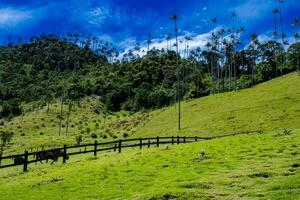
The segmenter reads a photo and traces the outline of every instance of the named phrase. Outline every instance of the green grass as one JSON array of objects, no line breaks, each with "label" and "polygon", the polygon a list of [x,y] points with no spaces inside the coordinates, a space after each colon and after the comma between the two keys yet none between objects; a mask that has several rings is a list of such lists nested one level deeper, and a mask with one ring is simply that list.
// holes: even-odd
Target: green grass
[{"label": "green grass", "polygon": [[183,135],[197,135],[204,136],[221,135],[225,133],[234,133],[243,131],[258,130],[274,130],[282,128],[300,128],[300,77],[295,73],[287,75],[256,86],[248,89],[232,92],[214,95],[182,103],[182,130],[177,132],[177,110],[175,110],[175,106],[160,110],[155,112],[154,117],[142,128],[135,133],[136,137],[140,135],[146,136],[157,135],[172,135],[176,134]]},{"label": "green grass", "polygon": [[[0,171],[0,189],[1,199],[108,199],[300,199],[300,130],[294,130],[291,135],[285,135],[281,133],[270,133],[222,138],[210,141],[140,150],[125,150],[121,154],[115,153],[100,154],[96,158],[87,155],[71,157],[69,164],[56,163],[52,166],[48,164],[40,165],[29,165],[30,171],[26,173],[21,172],[21,169],[8,169]],[[206,153],[202,158],[200,152],[203,148]]]},{"label": "green grass", "polygon": [[[59,108],[58,104],[52,104],[50,113],[46,114],[46,108],[38,109],[4,123],[0,130],[13,130],[16,134],[10,147],[6,149],[5,154],[20,152],[32,147],[68,144],[75,144],[74,136],[80,134],[84,136],[84,142],[92,142],[91,133],[95,132],[100,140],[112,140],[114,135],[118,139],[123,138],[123,133],[128,133],[130,137],[177,135],[209,136],[253,130],[265,130],[263,134],[228,137],[209,141],[139,150],[135,149],[127,149],[120,154],[113,152],[101,153],[96,157],[89,155],[72,156],[67,164],[61,164],[61,160],[53,165],[47,164],[29,165],[29,172],[23,173],[20,166],[0,170],[0,199],[158,199],[300,199],[300,77],[293,73],[245,90],[209,96],[204,98],[183,102],[182,107],[182,130],[177,132],[177,112],[174,106],[146,113],[137,113],[133,115],[123,111],[109,115],[104,124],[104,117],[95,113],[95,99],[91,98],[83,100],[80,107],[75,107],[72,112],[70,134],[66,136],[58,136],[58,118]],[[284,134],[283,128],[292,130],[292,134]],[[203,157],[199,154],[203,149],[206,153]],[[86,128],[90,128],[91,132],[87,133]],[[94,127],[99,122],[99,128]],[[25,132],[25,136],[20,135]],[[104,139],[105,134],[108,138]]]}]

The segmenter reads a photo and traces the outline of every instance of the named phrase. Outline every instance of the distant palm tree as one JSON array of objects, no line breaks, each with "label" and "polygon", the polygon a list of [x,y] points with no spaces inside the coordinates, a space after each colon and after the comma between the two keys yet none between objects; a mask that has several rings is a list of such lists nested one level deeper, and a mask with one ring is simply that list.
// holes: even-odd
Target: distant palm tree
[{"label": "distant palm tree", "polygon": [[[276,8],[275,7],[272,11],[272,12],[274,15],[274,29],[272,34],[274,38],[275,42],[276,41],[278,36],[277,25],[277,15],[279,14],[279,10]],[[277,70],[278,66],[276,59],[275,62],[275,74],[277,75],[275,75],[277,78],[278,68]],[[276,53],[274,56],[275,59],[276,55]]]},{"label": "distant palm tree", "polygon": [[211,63],[211,74],[212,84],[211,93],[213,94],[215,93],[214,89],[215,87],[214,83],[215,85],[215,69],[217,68],[216,64],[217,66],[215,59],[215,55],[217,52],[216,53],[217,48],[217,44],[216,46],[217,40],[217,33],[215,31],[216,26],[217,22],[217,18],[215,17],[213,18],[212,18],[211,22],[213,25],[213,29],[211,39],[212,48],[211,49],[212,60]]},{"label": "distant palm tree", "polygon": [[255,33],[252,33],[250,36],[252,45],[253,47],[253,52],[252,54],[254,58],[252,58],[253,60],[251,62],[252,67],[251,68],[252,74],[251,72],[252,76],[252,87],[255,83],[255,75],[256,69],[255,71],[256,61],[256,51],[259,44],[258,37],[259,36]]},{"label": "distant palm tree", "polygon": [[181,130],[181,106],[180,108],[181,101],[181,97],[180,88],[181,90],[180,81],[180,77],[179,60],[178,56],[179,58],[178,35],[178,30],[177,26],[178,16],[176,13],[171,16],[171,19],[174,23],[174,28],[176,43],[176,58],[177,76],[178,84],[177,89],[178,107],[178,130]]},{"label": "distant palm tree", "polygon": [[171,35],[169,32],[166,36],[167,45],[166,48],[167,52],[168,51],[170,47],[171,49],[171,44],[169,45],[171,39]]},{"label": "distant palm tree", "polygon": [[147,40],[147,51],[148,53],[150,49],[150,45],[152,42],[152,36],[149,32]]},{"label": "distant palm tree", "polygon": [[[299,38],[298,27],[300,26],[300,22],[299,19],[294,19],[292,25],[295,29],[294,40],[295,38],[295,43],[298,43]],[[300,77],[300,70],[299,55],[298,57],[299,53],[298,51],[299,51],[296,47],[296,51],[297,57],[296,55],[297,63],[297,68],[298,74]]]},{"label": "distant palm tree", "polygon": [[[237,16],[235,12],[234,11],[231,13],[232,23],[232,36],[231,34],[232,42],[233,49],[232,54],[232,60],[231,58],[232,62],[233,74],[233,79],[235,79],[236,75],[236,69],[235,54],[236,40],[236,36],[235,23]],[[231,88],[231,80],[230,82],[230,90]],[[235,83],[235,80],[234,81]]]},{"label": "distant palm tree", "polygon": [[281,76],[283,75],[282,72],[282,67],[284,66],[282,66],[285,62],[285,50],[284,46],[287,45],[287,41],[285,39],[286,36],[284,32],[283,23],[283,11],[282,7],[284,3],[284,0],[278,0],[278,1],[280,5],[279,13],[280,17],[280,21],[281,33],[282,47],[283,45],[282,60],[281,66],[280,68]]}]

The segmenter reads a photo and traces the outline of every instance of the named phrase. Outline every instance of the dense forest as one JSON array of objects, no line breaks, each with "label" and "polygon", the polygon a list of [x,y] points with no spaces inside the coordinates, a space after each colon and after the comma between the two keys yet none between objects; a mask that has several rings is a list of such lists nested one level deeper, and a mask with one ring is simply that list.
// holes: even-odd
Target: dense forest
[{"label": "dense forest", "polygon": [[224,40],[224,29],[217,29],[212,32],[211,41],[207,43],[205,48],[198,48],[189,50],[188,45],[189,38],[185,38],[184,50],[178,53],[173,48],[157,49],[153,46],[143,56],[139,53],[140,49],[138,46],[122,55],[111,45],[90,37],[81,40],[76,34],[69,33],[67,37],[63,37],[52,34],[33,38],[26,43],[8,44],[0,48],[0,118],[10,118],[22,113],[22,105],[29,102],[39,106],[46,106],[59,99],[66,103],[74,103],[86,96],[97,96],[107,109],[114,111],[122,109],[133,111],[163,107],[174,103],[179,97],[184,99],[197,98],[211,94],[242,89],[290,72],[299,69],[300,45],[297,41],[298,35],[295,39],[295,43],[288,45],[284,42],[279,42],[275,40],[260,42],[256,34],[251,35],[251,43],[244,48],[238,48],[238,40],[233,37]]}]

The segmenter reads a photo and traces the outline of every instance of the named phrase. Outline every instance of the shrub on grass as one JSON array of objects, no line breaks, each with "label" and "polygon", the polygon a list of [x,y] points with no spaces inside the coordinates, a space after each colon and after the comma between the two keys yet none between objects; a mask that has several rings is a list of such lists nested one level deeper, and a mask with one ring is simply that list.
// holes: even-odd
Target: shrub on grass
[{"label": "shrub on grass", "polygon": [[40,131],[40,135],[43,135],[45,133],[41,132]]},{"label": "shrub on grass", "polygon": [[25,133],[21,133],[21,136],[25,136]]},{"label": "shrub on grass", "polygon": [[96,139],[97,138],[97,134],[96,133],[92,133],[91,136],[92,138]]},{"label": "shrub on grass", "polygon": [[283,134],[286,135],[291,135],[292,134],[292,130],[284,129],[283,130]]},{"label": "shrub on grass", "polygon": [[199,151],[201,152],[200,153],[201,157],[204,157],[206,153],[207,152],[203,149]]},{"label": "shrub on grass", "polygon": [[123,137],[125,138],[129,136],[128,133],[123,133]]},{"label": "shrub on grass", "polygon": [[86,129],[87,134],[88,132],[89,134],[91,130],[88,126]]},{"label": "shrub on grass", "polygon": [[3,126],[4,125],[4,121],[0,121],[0,126]]},{"label": "shrub on grass", "polygon": [[77,145],[81,145],[80,144],[82,141],[82,135],[77,135],[76,137],[75,135],[75,140]]},{"label": "shrub on grass", "polygon": [[103,139],[107,139],[107,135],[105,133],[103,136]]}]

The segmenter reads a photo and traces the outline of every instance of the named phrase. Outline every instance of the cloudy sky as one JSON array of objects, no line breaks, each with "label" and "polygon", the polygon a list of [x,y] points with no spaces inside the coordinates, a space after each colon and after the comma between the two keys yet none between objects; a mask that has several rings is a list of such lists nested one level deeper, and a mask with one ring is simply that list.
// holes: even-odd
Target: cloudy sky
[{"label": "cloudy sky", "polygon": [[[167,34],[172,32],[173,28],[170,17],[174,12],[178,13],[180,18],[179,22],[180,36],[191,35],[193,39],[190,46],[204,45],[209,32],[214,28],[210,21],[215,16],[218,20],[218,26],[229,27],[232,25],[230,14],[234,9],[237,15],[237,26],[241,26],[245,28],[243,36],[245,44],[251,33],[255,32],[263,38],[269,37],[273,29],[274,17],[272,13],[272,8],[279,8],[278,0],[0,0],[0,42],[4,42],[9,37],[16,37],[20,36],[26,39],[33,35],[37,35],[44,32],[48,33],[53,32],[83,32],[98,36],[105,41],[111,42],[120,49],[126,49],[131,47],[137,42],[143,43],[147,38],[147,34],[151,33],[153,40],[157,46],[163,46],[160,42]],[[282,6],[284,21],[284,29],[288,35],[292,33],[291,23],[294,18],[300,18],[300,0],[286,0]]]}]

